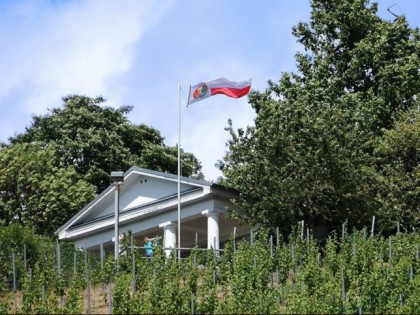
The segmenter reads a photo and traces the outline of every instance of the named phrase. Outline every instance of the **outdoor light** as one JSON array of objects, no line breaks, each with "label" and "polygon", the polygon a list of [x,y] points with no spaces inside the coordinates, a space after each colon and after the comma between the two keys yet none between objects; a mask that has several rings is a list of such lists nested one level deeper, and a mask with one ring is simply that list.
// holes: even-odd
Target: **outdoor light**
[{"label": "outdoor light", "polygon": [[111,183],[115,185],[122,184],[124,181],[124,172],[120,171],[115,171],[111,172]]},{"label": "outdoor light", "polygon": [[112,172],[111,173],[111,182],[115,187],[115,235],[114,240],[115,248],[114,246],[115,251],[114,253],[116,262],[118,263],[119,253],[119,195],[120,185],[122,185],[124,181],[124,172],[120,171],[114,171]]}]

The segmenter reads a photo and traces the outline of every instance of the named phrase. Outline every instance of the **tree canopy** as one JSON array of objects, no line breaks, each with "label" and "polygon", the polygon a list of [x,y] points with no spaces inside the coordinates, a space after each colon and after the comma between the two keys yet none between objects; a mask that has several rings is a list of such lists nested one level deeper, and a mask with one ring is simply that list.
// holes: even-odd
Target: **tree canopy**
[{"label": "tree canopy", "polygon": [[[177,173],[177,148],[166,146],[163,138],[158,130],[144,124],[137,125],[130,122],[126,116],[133,108],[126,106],[115,109],[103,106],[104,99],[75,95],[63,97],[63,107],[50,109],[48,114],[41,116],[34,116],[33,120],[24,133],[10,138],[10,144],[4,145],[0,152],[0,219],[4,225],[17,221],[23,225],[33,225],[37,232],[50,234],[79,210],[98,193],[109,186],[109,178],[111,171],[120,170],[124,171],[134,165],[159,171]],[[182,152],[182,175],[197,178],[203,178],[200,163],[193,154]]]},{"label": "tree canopy", "polygon": [[[418,140],[419,123],[418,118],[419,104],[417,97],[420,90],[420,37],[419,30],[410,28],[404,15],[388,22],[377,15],[378,5],[367,0],[311,0],[312,13],[309,22],[300,22],[292,31],[304,48],[306,53],[296,53],[297,73],[283,73],[278,82],[269,81],[266,91],[251,91],[249,102],[256,112],[255,125],[234,131],[232,121],[227,128],[231,135],[229,150],[219,165],[225,176],[224,183],[240,191],[240,197],[235,202],[246,211],[246,221],[272,226],[280,226],[287,231],[292,223],[303,220],[311,226],[321,224],[338,225],[347,220],[352,226],[362,226],[370,222],[372,215],[378,216],[384,227],[396,226],[390,219],[406,219],[407,229],[418,225],[420,194],[418,187],[420,146]],[[404,115],[411,110],[411,119]],[[406,158],[399,153],[404,152]]]}]

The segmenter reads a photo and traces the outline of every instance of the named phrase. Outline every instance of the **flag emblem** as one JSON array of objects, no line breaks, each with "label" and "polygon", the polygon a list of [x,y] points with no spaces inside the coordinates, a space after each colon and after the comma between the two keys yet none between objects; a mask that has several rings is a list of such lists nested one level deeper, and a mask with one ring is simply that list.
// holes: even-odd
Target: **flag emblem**
[{"label": "flag emblem", "polygon": [[203,82],[198,85],[198,87],[194,90],[193,94],[193,98],[195,99],[199,99],[204,97],[208,92],[208,87],[206,83]]}]

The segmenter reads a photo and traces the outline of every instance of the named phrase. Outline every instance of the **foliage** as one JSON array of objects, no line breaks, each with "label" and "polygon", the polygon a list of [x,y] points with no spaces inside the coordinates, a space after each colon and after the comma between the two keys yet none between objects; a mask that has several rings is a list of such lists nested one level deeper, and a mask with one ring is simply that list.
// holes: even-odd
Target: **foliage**
[{"label": "foliage", "polygon": [[[268,313],[272,314],[333,313],[402,313],[419,314],[420,259],[419,254],[420,238],[418,233],[400,233],[386,238],[379,235],[367,236],[366,230],[343,232],[339,237],[332,233],[322,247],[313,237],[303,238],[300,230],[295,230],[286,242],[273,244],[267,230],[259,229],[255,234],[252,243],[245,239],[234,244],[233,238],[226,243],[223,254],[219,255],[211,251],[193,249],[189,257],[179,261],[172,256],[167,257],[161,246],[155,247],[155,255],[152,261],[140,256],[139,250],[132,250],[129,255],[121,257],[118,272],[111,254],[107,257],[102,268],[94,254],[76,252],[77,266],[65,261],[73,250],[62,245],[63,270],[58,274],[55,255],[40,256],[31,266],[18,272],[18,284],[24,299],[14,309],[13,292],[6,290],[0,296],[0,310],[4,313],[86,313],[87,284],[89,275],[90,291],[99,291],[104,283],[112,286],[112,297],[102,293],[104,303],[98,310],[98,303],[90,309],[93,313],[109,309],[107,303],[112,302],[112,309],[115,314],[191,313],[193,306],[196,313]],[[54,242],[49,241],[50,254],[54,252]],[[19,256],[18,265],[23,260]]]},{"label": "foliage", "polygon": [[[34,116],[30,125],[24,133],[10,138],[10,144],[2,146],[0,150],[0,223],[6,225],[14,222],[35,227],[38,232],[50,235],[76,213],[94,197],[95,192],[100,192],[109,186],[109,175],[111,171],[126,170],[134,165],[159,171],[177,173],[177,148],[166,146],[159,131],[143,124],[137,125],[130,122],[126,116],[133,108],[125,106],[118,109],[101,106],[104,101],[101,97],[93,99],[83,96],[74,95],[63,98],[63,107],[51,109],[49,113],[43,116]],[[190,153],[182,152],[182,171],[184,176],[203,178],[199,161]]]},{"label": "foliage", "polygon": [[[231,120],[227,128],[232,138],[228,141],[229,151],[219,165],[226,178],[223,183],[240,191],[240,197],[234,202],[245,211],[245,220],[253,224],[258,223],[273,227],[279,226],[290,231],[290,226],[303,219],[312,226],[323,224],[334,225],[347,219],[350,226],[363,227],[374,214],[381,222],[387,221],[388,228],[395,217],[401,217],[408,229],[419,224],[411,218],[418,213],[418,153],[419,147],[414,127],[399,130],[405,112],[411,110],[413,116],[418,116],[417,95],[420,91],[419,67],[420,63],[420,35],[418,30],[410,28],[403,15],[390,22],[377,17],[377,4],[364,0],[346,1],[313,0],[311,18],[308,23],[302,22],[293,28],[293,33],[304,47],[305,53],[296,53],[298,73],[283,73],[278,83],[269,81],[267,89],[263,92],[253,91],[248,98],[256,113],[255,125],[234,131]],[[411,170],[397,167],[401,158],[393,148],[396,139],[404,141],[400,146],[415,159],[410,159]]]},{"label": "foliage", "polygon": [[[30,268],[35,269],[37,264],[41,262],[48,257],[50,252],[54,252],[54,246],[48,238],[36,234],[34,230],[28,227],[24,228],[17,224],[13,224],[9,226],[0,228],[0,246],[1,250],[0,261],[0,292],[9,291],[12,287],[12,282],[9,281],[12,279],[13,253],[15,256],[16,270],[18,274],[23,274],[25,269],[25,265],[24,258],[26,249],[26,268]],[[42,266],[46,269],[48,268],[48,263]]]},{"label": "foliage", "polygon": [[82,179],[73,166],[59,168],[55,164],[56,149],[54,145],[48,145],[44,147],[35,143],[20,143],[5,148],[0,151],[0,195],[0,218],[7,224],[16,222],[22,225],[33,227],[38,233],[52,234],[62,224],[69,219],[80,209],[94,197],[94,187]]},{"label": "foliage", "polygon": [[378,224],[384,225],[391,221],[399,221],[402,227],[407,230],[420,225],[420,116],[420,108],[418,104],[417,107],[403,114],[399,121],[396,124],[395,128],[386,132],[379,146],[376,148],[377,154],[380,158],[378,163],[379,173],[381,179],[381,183],[384,187],[380,189],[380,194],[382,202],[382,206],[380,210],[382,218],[388,218],[388,220],[384,220]]},{"label": "foliage", "polygon": [[[43,145],[53,142],[56,146],[56,156],[60,167],[73,165],[79,174],[85,176],[88,181],[96,186],[100,192],[109,186],[109,175],[111,170],[125,170],[134,165],[161,171],[175,172],[177,165],[176,149],[164,145],[163,138],[158,130],[143,124],[138,125],[130,123],[126,115],[133,109],[127,105],[117,109],[100,106],[105,100],[100,97],[94,99],[77,95],[63,97],[64,106],[60,108],[53,108],[46,116],[34,116],[32,123],[23,134],[10,138],[12,144],[20,143],[37,142]],[[190,154],[184,153],[183,158],[186,162],[183,170],[185,176],[203,176],[200,172],[201,167],[198,161]]]}]

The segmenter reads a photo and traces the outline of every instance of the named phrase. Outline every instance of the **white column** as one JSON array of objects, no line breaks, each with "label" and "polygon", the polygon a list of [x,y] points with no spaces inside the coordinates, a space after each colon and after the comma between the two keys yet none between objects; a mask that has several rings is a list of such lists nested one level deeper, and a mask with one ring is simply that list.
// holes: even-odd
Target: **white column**
[{"label": "white column", "polygon": [[[159,227],[164,229],[164,248],[171,248],[175,248],[176,244],[176,224],[171,221],[169,221],[159,225]],[[170,249],[166,249],[165,252],[167,257],[171,255],[171,251]]]},{"label": "white column", "polygon": [[206,210],[202,212],[202,214],[207,216],[208,220],[207,227],[207,235],[208,249],[214,249],[218,250],[220,248],[219,229],[219,218],[220,212],[216,211],[210,211]]}]

